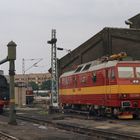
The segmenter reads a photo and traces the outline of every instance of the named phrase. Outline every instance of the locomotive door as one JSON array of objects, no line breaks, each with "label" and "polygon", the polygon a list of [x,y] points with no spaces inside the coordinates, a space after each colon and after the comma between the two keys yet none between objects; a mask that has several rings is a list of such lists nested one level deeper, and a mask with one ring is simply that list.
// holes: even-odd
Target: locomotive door
[{"label": "locomotive door", "polygon": [[[114,87],[112,86],[116,84],[115,70],[115,69],[113,66],[112,68],[108,68],[106,71],[106,93],[105,98],[106,100],[111,100],[113,96],[112,95],[113,91],[114,93]],[[106,102],[110,103],[108,101]]]},{"label": "locomotive door", "polygon": [[73,88],[73,95],[75,93],[77,86],[77,76],[75,75],[73,75],[72,79],[73,81],[72,82],[73,86],[72,84]]},{"label": "locomotive door", "polygon": [[113,67],[109,69],[109,84],[111,88],[111,85],[115,85],[116,83],[115,68]]},{"label": "locomotive door", "polygon": [[109,91],[110,93],[109,82],[109,69],[106,69],[105,72],[106,77],[105,80],[106,78],[105,85],[105,96],[104,103],[106,107],[107,105],[107,98]]}]

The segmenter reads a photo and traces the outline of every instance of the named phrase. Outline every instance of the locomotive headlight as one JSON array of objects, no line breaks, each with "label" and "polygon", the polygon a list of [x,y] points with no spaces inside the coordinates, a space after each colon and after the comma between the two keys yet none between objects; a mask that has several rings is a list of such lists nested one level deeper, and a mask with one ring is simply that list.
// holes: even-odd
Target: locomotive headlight
[{"label": "locomotive headlight", "polygon": [[127,97],[127,94],[122,94],[122,97],[125,98]]},{"label": "locomotive headlight", "polygon": [[128,96],[125,94],[123,94],[123,97],[126,98]]},{"label": "locomotive headlight", "polygon": [[138,84],[139,82],[139,80],[133,80],[134,85],[135,84]]}]

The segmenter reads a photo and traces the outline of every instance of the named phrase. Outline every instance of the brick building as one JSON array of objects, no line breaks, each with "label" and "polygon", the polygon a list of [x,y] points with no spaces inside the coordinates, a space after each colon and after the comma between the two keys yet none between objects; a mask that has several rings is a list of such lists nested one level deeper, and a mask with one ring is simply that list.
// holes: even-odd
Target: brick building
[{"label": "brick building", "polygon": [[[23,74],[25,75],[21,74],[16,74],[15,77],[15,83],[25,83],[26,84],[30,82],[34,82],[39,85],[43,83],[42,82],[46,81],[47,80],[51,79],[51,74],[49,73],[32,73],[30,74]],[[8,81],[9,81],[9,76],[6,76]]]}]

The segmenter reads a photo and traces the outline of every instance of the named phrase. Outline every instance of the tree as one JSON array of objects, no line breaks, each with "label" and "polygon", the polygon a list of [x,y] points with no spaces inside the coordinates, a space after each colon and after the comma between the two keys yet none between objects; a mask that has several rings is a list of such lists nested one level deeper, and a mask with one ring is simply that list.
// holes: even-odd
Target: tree
[{"label": "tree", "polygon": [[31,86],[33,90],[38,90],[39,88],[38,84],[36,84],[36,83],[32,81],[33,82],[29,82],[29,86]]},{"label": "tree", "polygon": [[41,85],[41,89],[44,90],[51,90],[51,80],[46,80],[48,81],[44,81]]}]

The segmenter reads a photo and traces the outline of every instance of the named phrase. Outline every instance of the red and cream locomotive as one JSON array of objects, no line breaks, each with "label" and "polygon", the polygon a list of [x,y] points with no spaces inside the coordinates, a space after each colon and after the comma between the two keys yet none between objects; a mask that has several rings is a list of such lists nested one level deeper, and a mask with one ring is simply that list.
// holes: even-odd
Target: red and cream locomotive
[{"label": "red and cream locomotive", "polygon": [[[126,119],[130,119],[134,117],[139,117],[140,115],[140,61],[127,61],[114,60],[110,61],[107,61],[103,62],[99,61],[94,61],[83,64],[78,66],[76,70],[64,73],[60,76],[59,87],[59,94],[60,102],[65,108],[65,106],[74,107],[78,108],[82,110],[88,110],[92,109],[94,112],[95,110],[98,115],[108,115],[108,114],[117,116],[119,118]],[[120,58],[125,55],[121,53],[119,55],[115,55],[109,58]]]}]

